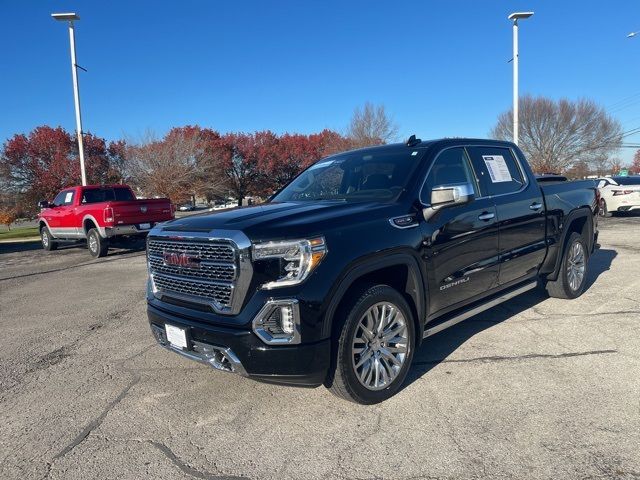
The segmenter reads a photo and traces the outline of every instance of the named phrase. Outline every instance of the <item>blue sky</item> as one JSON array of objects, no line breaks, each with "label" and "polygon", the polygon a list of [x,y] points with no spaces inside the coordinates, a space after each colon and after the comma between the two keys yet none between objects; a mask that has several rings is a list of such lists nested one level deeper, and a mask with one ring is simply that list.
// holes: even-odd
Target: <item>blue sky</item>
[{"label": "blue sky", "polygon": [[[148,129],[161,136],[169,127],[195,123],[222,131],[314,132],[326,128],[344,130],[354,108],[368,101],[384,104],[399,125],[402,138],[414,132],[423,139],[446,136],[486,136],[499,113],[510,108],[512,91],[511,49],[512,31],[507,16],[511,11],[534,10],[534,17],[520,24],[521,93],[572,98],[589,97],[609,108],[627,131],[640,125],[640,37],[625,39],[628,32],[640,29],[640,2],[566,1],[346,1],[127,1],[77,2],[67,1],[3,0],[0,10],[3,19],[0,37],[2,44],[0,88],[0,141],[41,124],[60,125],[73,131],[74,121],[67,28],[48,17],[52,11],[76,11],[82,17],[76,28],[78,63],[89,70],[80,74],[84,129],[107,138],[138,138]],[[626,161],[633,153],[629,148],[619,155]],[[640,135],[625,140],[640,142]]]}]

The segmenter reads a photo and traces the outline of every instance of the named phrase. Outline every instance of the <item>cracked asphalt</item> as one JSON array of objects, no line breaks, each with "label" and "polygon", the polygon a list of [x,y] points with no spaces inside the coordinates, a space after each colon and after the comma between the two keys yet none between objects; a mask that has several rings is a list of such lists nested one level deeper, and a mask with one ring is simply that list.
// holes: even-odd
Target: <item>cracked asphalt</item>
[{"label": "cracked asphalt", "polygon": [[48,254],[32,244],[0,246],[0,479],[119,479],[382,479],[509,479],[640,479],[640,216],[600,220],[600,248],[591,259],[588,291],[574,301],[553,300],[540,291],[530,292],[428,339],[418,353],[405,388],[387,403],[366,407],[338,400],[322,388],[312,390],[273,386],[214,371],[156,347],[148,328],[144,298],[145,264],[143,251],[116,250],[104,259],[92,262],[84,248],[72,247]]}]

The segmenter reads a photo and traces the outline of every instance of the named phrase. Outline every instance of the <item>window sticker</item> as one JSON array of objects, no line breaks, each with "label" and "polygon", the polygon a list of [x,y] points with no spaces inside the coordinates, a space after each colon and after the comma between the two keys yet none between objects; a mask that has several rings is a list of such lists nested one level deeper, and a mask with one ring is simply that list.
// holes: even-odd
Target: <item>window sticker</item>
[{"label": "window sticker", "polygon": [[483,155],[482,157],[484,161],[490,176],[492,183],[508,182],[513,181],[507,165],[502,155]]},{"label": "window sticker", "polygon": [[64,203],[71,203],[72,198],[73,194],[73,192],[66,192],[65,197]]}]

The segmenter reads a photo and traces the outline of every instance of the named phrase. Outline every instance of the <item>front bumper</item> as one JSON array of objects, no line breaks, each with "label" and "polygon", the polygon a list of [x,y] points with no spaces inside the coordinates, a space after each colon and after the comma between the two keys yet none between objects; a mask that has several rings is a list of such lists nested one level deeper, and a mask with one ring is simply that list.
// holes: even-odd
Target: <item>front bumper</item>
[{"label": "front bumper", "polygon": [[[273,383],[312,387],[322,385],[329,367],[331,346],[329,339],[309,344],[268,346],[249,330],[239,329],[212,325],[176,316],[148,304],[148,318],[156,339],[162,346],[190,359],[206,363],[219,370],[229,371],[261,381]],[[166,323],[185,329],[187,333],[188,349],[182,350],[169,346],[163,338],[164,327]]]}]

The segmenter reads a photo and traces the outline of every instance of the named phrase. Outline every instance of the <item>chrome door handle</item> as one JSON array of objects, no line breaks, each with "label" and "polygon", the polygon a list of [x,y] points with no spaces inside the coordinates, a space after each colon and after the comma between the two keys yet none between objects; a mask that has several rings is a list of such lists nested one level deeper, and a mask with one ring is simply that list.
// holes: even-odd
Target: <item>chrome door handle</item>
[{"label": "chrome door handle", "polygon": [[478,219],[481,220],[485,221],[493,219],[495,216],[495,214],[490,212],[486,212],[478,216]]},{"label": "chrome door handle", "polygon": [[532,204],[528,207],[532,210],[538,210],[542,208],[542,204],[537,202],[536,202]]}]

